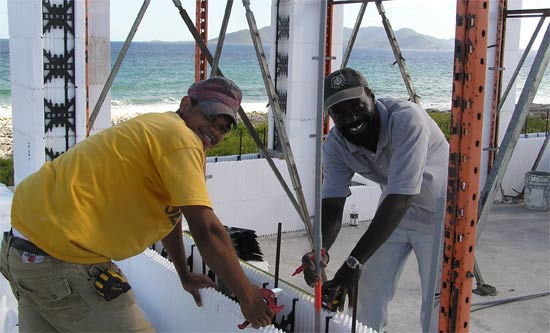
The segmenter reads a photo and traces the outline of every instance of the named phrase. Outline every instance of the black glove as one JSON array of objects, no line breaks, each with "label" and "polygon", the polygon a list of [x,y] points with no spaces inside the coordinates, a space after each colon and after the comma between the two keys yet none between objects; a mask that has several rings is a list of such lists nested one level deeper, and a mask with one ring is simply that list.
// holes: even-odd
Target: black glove
[{"label": "black glove", "polygon": [[[316,282],[321,278],[316,271],[314,251],[307,252],[302,258],[302,263],[304,266],[304,271],[303,269],[305,283],[306,282],[310,287],[314,287]],[[330,258],[327,251],[323,248],[321,251],[321,259],[320,263],[322,268],[325,268],[329,262]]]},{"label": "black glove", "polygon": [[325,307],[332,311],[343,311],[344,309],[345,298],[347,294],[349,302],[347,306],[351,307],[352,301],[351,303],[355,287],[355,283],[354,274],[357,274],[357,279],[359,279],[361,271],[360,269],[351,269],[345,262],[336,273],[333,279],[326,282],[323,286],[322,294],[323,296],[323,302]]}]

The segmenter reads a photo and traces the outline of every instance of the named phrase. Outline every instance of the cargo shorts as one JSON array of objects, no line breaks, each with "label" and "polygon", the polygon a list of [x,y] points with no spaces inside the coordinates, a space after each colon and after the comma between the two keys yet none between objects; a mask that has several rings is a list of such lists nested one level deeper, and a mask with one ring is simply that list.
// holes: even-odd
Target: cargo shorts
[{"label": "cargo shorts", "polygon": [[9,233],[5,233],[2,242],[0,252],[0,271],[9,282],[13,293],[18,301],[19,332],[47,331],[54,332],[86,331],[105,332],[154,332],[153,328],[146,319],[136,303],[132,290],[107,302],[94,288],[95,279],[93,266],[114,271],[122,275],[120,270],[113,262],[108,262],[91,265],[70,263],[57,259],[46,254],[29,242],[14,237]]}]

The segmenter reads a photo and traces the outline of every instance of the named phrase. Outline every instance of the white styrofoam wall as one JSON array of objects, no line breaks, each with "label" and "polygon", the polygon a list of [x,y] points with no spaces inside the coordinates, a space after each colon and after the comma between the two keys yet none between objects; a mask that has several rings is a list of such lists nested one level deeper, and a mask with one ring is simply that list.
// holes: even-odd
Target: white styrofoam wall
[{"label": "white styrofoam wall", "polygon": [[[207,163],[207,187],[216,213],[224,225],[255,230],[258,235],[267,235],[276,233],[278,222],[283,222],[283,231],[289,231],[304,230],[303,223],[266,161],[261,159],[227,162]],[[349,209],[354,202],[359,208],[360,220],[370,220],[374,215],[380,193],[380,187],[370,182],[367,186],[352,186],[352,195],[347,199],[344,211],[344,223],[348,223]],[[274,161],[292,192],[292,184],[290,183],[285,161],[276,159]],[[313,179],[313,172],[307,173],[305,179]]]},{"label": "white styrofoam wall", "polygon": [[[525,173],[531,170],[537,155],[541,148],[544,140],[544,134],[531,134],[526,137],[523,135],[518,141],[508,167],[501,183],[504,195],[515,196],[524,189],[525,182]],[[550,172],[550,145],[547,146],[537,169],[539,171]]]},{"label": "white styrofoam wall", "polygon": [[0,184],[0,236],[4,232],[10,230],[11,226],[11,205],[13,198],[13,192],[3,184]]},{"label": "white styrofoam wall", "polygon": [[[138,256],[117,263],[126,275],[134,293],[138,304],[149,321],[158,332],[208,332],[235,331],[250,332],[257,331],[250,326],[243,330],[237,328],[244,320],[237,303],[211,288],[201,289],[202,307],[197,306],[192,296],[184,290],[173,265],[168,260],[151,250],[147,250]],[[281,332],[272,326],[262,328],[262,332]]]},{"label": "white styrofoam wall", "polygon": [[[237,304],[219,292],[212,289],[201,289],[201,295],[204,305],[198,309],[189,293],[183,290],[175,269],[169,261],[152,250],[148,250],[137,256],[117,263],[128,278],[136,297],[138,303],[148,319],[157,331],[177,332],[182,331],[197,332],[230,331],[239,331],[235,326],[244,320]],[[315,316],[314,299],[312,295],[297,288],[280,279],[278,288],[282,289],[282,293],[277,296],[277,305],[284,305],[284,309],[277,316],[277,322],[281,322],[282,317],[287,318],[294,309],[294,332],[310,332],[314,331]],[[322,319],[322,332],[349,332],[351,327],[351,317],[342,313],[336,314],[323,309],[321,313]],[[274,277],[249,263],[241,261],[241,267],[251,283],[259,287],[274,288]],[[195,246],[193,253],[193,262],[194,272],[202,273],[202,258]],[[195,244],[190,234],[184,233],[184,243],[187,255],[191,255],[191,246]],[[367,333],[373,331],[357,321],[357,332]],[[265,332],[281,332],[272,326],[261,329]],[[328,330],[325,329],[327,316],[331,318],[328,322]],[[152,285],[151,281],[164,281]]]}]

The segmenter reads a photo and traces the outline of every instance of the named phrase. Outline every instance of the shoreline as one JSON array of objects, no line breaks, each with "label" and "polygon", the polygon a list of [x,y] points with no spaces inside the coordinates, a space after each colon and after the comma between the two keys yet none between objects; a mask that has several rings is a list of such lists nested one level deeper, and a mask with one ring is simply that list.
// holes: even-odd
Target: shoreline
[{"label": "shoreline", "polygon": [[[13,154],[12,148],[13,136],[11,114],[0,114],[0,159],[10,158]],[[127,110],[123,108],[113,108],[111,116],[111,125],[114,126],[120,123],[143,113]],[[252,106],[266,105],[262,103],[247,103],[246,105],[245,112],[248,116],[253,124],[257,124],[268,119],[267,107],[262,109],[266,111],[254,111],[249,109]],[[533,103],[529,114],[538,116],[542,119],[546,119],[550,112],[550,104],[539,104]],[[426,108],[426,112],[439,112],[446,113],[451,111],[449,110],[443,111],[438,109],[430,108]],[[166,107],[161,111],[157,108],[146,108],[155,112],[162,112],[166,111]],[[240,117],[237,121],[240,122]]]}]

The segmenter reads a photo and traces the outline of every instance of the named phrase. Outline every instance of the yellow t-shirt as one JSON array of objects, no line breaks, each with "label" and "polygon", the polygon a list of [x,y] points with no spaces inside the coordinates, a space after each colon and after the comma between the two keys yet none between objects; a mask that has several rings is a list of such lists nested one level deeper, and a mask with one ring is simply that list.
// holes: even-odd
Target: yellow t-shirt
[{"label": "yellow t-shirt", "polygon": [[211,206],[205,182],[205,159],[202,143],[199,138],[175,112],[145,114],[91,136],[73,147],[52,162],[46,162],[40,170],[28,177],[17,186],[12,203],[12,225],[40,248],[56,258],[70,262],[88,264],[128,258],[141,252],[148,246],[165,237],[182,218],[178,206]]}]

